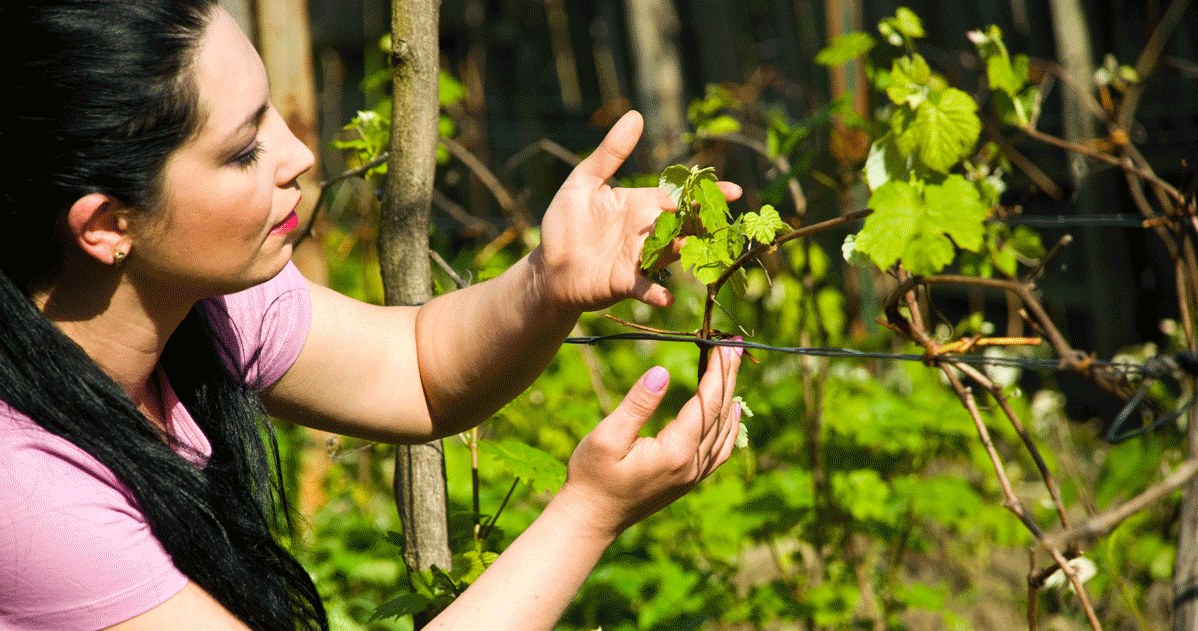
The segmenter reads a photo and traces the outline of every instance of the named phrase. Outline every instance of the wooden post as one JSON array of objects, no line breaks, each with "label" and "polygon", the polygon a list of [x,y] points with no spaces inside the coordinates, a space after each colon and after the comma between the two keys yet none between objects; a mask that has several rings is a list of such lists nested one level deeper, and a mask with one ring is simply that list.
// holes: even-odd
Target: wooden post
[{"label": "wooden post", "polygon": [[649,153],[649,172],[661,171],[680,151],[682,135],[686,130],[686,123],[680,57],[677,43],[679,20],[672,3],[665,0],[625,0],[629,32],[629,45],[635,60],[637,105],[643,113],[645,119],[643,144]]},{"label": "wooden post", "polygon": [[[392,45],[394,102],[390,154],[379,226],[378,248],[386,305],[419,305],[432,298],[432,279],[428,248],[429,227],[438,138],[439,0],[392,0]],[[412,571],[426,570],[435,565],[448,571],[453,563],[448,544],[447,504],[444,458],[440,440],[429,444],[397,447],[395,497],[403,521],[405,562]],[[418,628],[425,622],[417,618]]]}]

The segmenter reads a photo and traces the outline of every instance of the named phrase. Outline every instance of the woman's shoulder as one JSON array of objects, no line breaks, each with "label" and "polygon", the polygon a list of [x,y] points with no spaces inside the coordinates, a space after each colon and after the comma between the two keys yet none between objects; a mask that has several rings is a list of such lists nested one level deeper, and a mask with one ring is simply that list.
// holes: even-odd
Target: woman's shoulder
[{"label": "woman's shoulder", "polygon": [[311,325],[311,298],[306,280],[294,263],[289,262],[283,270],[270,280],[242,291],[210,299],[201,303],[219,340],[228,352],[236,374],[241,374],[246,384],[259,390],[271,386],[291,367],[301,351]]}]

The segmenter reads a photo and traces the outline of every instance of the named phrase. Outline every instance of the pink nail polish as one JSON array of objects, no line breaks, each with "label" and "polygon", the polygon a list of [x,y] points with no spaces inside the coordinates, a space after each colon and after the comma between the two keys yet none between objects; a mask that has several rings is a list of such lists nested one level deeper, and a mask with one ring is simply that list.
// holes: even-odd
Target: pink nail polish
[{"label": "pink nail polish", "polygon": [[655,366],[648,371],[642,379],[642,383],[647,390],[652,393],[659,393],[665,388],[669,381],[669,374],[667,370],[660,366]]},{"label": "pink nail polish", "polygon": [[[743,355],[744,351],[744,347],[735,347],[735,351],[738,357]],[[736,336],[732,338],[735,341],[740,342],[744,341],[742,336]]]}]

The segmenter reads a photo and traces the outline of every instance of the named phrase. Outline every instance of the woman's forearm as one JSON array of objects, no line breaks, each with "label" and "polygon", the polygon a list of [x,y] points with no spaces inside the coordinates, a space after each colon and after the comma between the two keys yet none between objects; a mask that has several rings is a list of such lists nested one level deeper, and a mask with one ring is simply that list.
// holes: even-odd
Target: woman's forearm
[{"label": "woman's forearm", "polygon": [[428,625],[427,629],[477,629],[534,631],[552,629],[614,538],[588,519],[584,508],[593,504],[580,497],[574,497],[564,487],[541,515],[466,591]]},{"label": "woman's forearm", "polygon": [[499,276],[474,286],[438,297],[420,308],[416,322],[416,340],[419,369],[436,435],[450,435],[472,427],[488,417],[527,388],[546,367],[576,322],[579,314],[555,307],[549,297],[533,252]]}]

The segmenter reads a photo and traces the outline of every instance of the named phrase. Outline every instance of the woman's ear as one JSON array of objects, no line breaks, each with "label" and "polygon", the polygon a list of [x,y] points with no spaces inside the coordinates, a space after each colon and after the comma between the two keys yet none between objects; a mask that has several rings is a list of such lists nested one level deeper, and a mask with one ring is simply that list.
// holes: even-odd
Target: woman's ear
[{"label": "woman's ear", "polygon": [[109,196],[98,193],[92,193],[79,198],[69,209],[66,222],[70,238],[84,252],[98,262],[108,265],[120,264],[128,254],[132,244],[128,234],[128,220],[118,203]]}]

